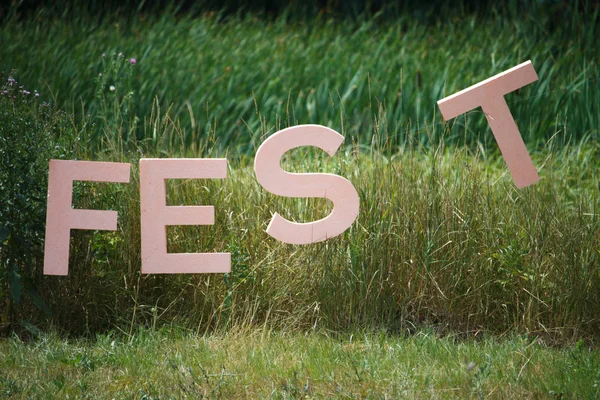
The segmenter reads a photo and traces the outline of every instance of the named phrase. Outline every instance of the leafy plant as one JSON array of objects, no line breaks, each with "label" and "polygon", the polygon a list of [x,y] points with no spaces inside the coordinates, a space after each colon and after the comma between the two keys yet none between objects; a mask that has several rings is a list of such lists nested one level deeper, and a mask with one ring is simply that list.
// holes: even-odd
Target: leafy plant
[{"label": "leafy plant", "polygon": [[[40,101],[40,94],[34,89],[33,94],[11,76],[6,79],[0,75],[3,83],[0,89],[0,264],[1,268],[0,283],[0,303],[2,312],[2,323],[11,325],[20,319],[19,307],[26,307],[25,299],[45,314],[49,313],[48,307],[37,289],[41,275],[46,205],[46,195],[48,163],[50,159],[74,158],[75,133],[70,116],[56,109],[49,103]],[[21,321],[22,326],[28,326],[27,321]]]}]

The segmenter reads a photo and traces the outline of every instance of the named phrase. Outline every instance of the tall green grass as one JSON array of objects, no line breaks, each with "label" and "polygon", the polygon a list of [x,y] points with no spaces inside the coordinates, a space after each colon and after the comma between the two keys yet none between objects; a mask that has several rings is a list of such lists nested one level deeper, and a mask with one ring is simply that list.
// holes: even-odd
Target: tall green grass
[{"label": "tall green grass", "polygon": [[[137,157],[161,155],[140,145],[137,153],[104,154],[107,160],[125,159],[133,163],[132,181],[129,185],[82,183],[75,187],[77,208],[113,209],[119,211],[119,232],[73,231],[69,277],[43,277],[44,297],[49,300],[55,326],[74,332],[91,332],[117,328],[129,334],[139,326],[155,327],[173,323],[200,332],[241,327],[265,327],[287,331],[321,329],[348,331],[369,327],[397,332],[411,332],[423,326],[432,326],[441,332],[457,331],[471,336],[486,333],[526,332],[553,342],[567,342],[583,337],[597,337],[600,327],[597,311],[600,297],[599,228],[600,183],[593,169],[600,150],[595,141],[555,148],[556,136],[533,158],[543,180],[524,190],[516,190],[502,160],[480,149],[473,152],[463,147],[446,147],[442,142],[432,148],[416,145],[387,157],[385,148],[348,146],[334,158],[309,151],[295,151],[283,161],[288,171],[336,173],[351,180],[360,194],[361,211],[357,220],[345,234],[321,243],[303,246],[287,245],[270,238],[264,231],[274,211],[296,221],[313,221],[330,213],[331,205],[320,199],[287,199],[268,194],[259,185],[247,160],[231,162],[227,180],[172,180],[167,183],[168,205],[214,204],[216,210],[215,225],[198,227],[168,227],[169,252],[231,252],[232,272],[226,275],[141,275]],[[208,148],[198,151],[209,156],[216,150]],[[433,128],[430,136],[444,136]],[[179,156],[176,151],[162,156]]]},{"label": "tall green grass", "polygon": [[[200,332],[246,327],[266,327],[285,331],[378,329],[411,333],[423,326],[467,334],[521,332],[562,343],[581,338],[597,338],[600,327],[599,181],[596,172],[599,95],[597,88],[598,53],[595,44],[597,14],[576,14],[562,25],[554,26],[540,8],[540,15],[517,15],[502,10],[482,18],[472,14],[426,26],[413,23],[408,16],[392,23],[374,17],[355,23],[320,18],[314,21],[209,15],[194,19],[169,15],[97,20],[68,14],[62,19],[8,19],[0,28],[0,65],[19,68],[19,81],[47,82],[47,94],[80,117],[70,121],[81,135],[80,159],[132,162],[132,181],[128,185],[79,183],[75,186],[74,207],[118,210],[118,232],[73,231],[69,277],[37,276],[41,292],[53,314],[47,321],[28,303],[16,315],[23,326],[50,324],[73,334],[117,329],[130,334],[141,326],[179,325]],[[251,166],[253,152],[271,132],[297,123],[322,123],[346,135],[346,145],[334,159],[313,151],[295,151],[283,162],[287,170],[336,173],[351,180],[361,196],[361,213],[352,227],[340,237],[306,247],[281,244],[264,233],[273,211],[296,221],[311,221],[329,214],[331,205],[324,200],[286,199],[267,194],[255,180]],[[229,157],[230,168],[227,180],[168,182],[168,204],[215,204],[215,226],[168,228],[170,252],[231,252],[232,272],[227,275],[140,275],[139,159],[143,157],[202,157]],[[515,190],[481,113],[473,111],[445,125],[436,111],[436,100],[531,57],[541,80],[506,97],[543,179],[528,189]]]},{"label": "tall green grass", "polygon": [[[171,12],[160,14],[113,15],[103,18],[66,11],[62,17],[39,10],[30,18],[7,17],[0,28],[0,70],[17,69],[22,80],[42,88],[64,108],[99,118],[102,103],[99,96],[113,85],[119,98],[133,91],[135,108],[131,111],[141,119],[149,116],[155,101],[165,107],[172,106],[173,115],[181,124],[183,140],[179,148],[187,148],[214,134],[220,150],[248,154],[253,152],[263,131],[274,132],[277,126],[316,122],[337,129],[346,136],[364,144],[370,143],[376,125],[386,132],[386,139],[397,148],[410,140],[430,144],[424,124],[443,124],[435,103],[442,98],[531,58],[540,79],[506,98],[529,146],[540,146],[562,127],[568,130],[567,138],[597,137],[600,115],[598,30],[599,8],[573,3],[558,10],[534,1],[526,12],[516,6],[470,14],[403,14],[392,20],[380,14],[351,20],[329,18],[320,14],[312,19],[301,19],[285,14],[275,18],[259,18],[250,13],[227,16],[209,11],[196,18]],[[474,111],[456,119],[446,140],[457,143],[492,142],[482,112]],[[107,58],[122,53],[137,60],[130,83],[117,79],[94,84]],[[130,132],[110,131],[125,140],[131,135],[145,139],[149,135],[139,127]],[[90,145],[96,148],[104,135],[98,127],[93,133]]]}]

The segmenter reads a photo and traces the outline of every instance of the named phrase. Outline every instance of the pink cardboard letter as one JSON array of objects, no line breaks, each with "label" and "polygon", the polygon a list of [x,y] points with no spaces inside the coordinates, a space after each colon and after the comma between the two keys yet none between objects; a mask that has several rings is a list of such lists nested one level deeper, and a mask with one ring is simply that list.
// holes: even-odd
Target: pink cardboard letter
[{"label": "pink cardboard letter", "polygon": [[306,146],[317,146],[332,156],[344,140],[343,136],[331,129],[320,125],[301,125],[284,129],[275,133],[262,143],[256,154],[254,170],[258,181],[267,191],[280,196],[295,197],[326,198],[334,203],[334,208],[330,215],[320,220],[308,223],[293,223],[275,213],[267,229],[269,235],[280,241],[291,244],[308,244],[318,242],[339,235],[349,228],[356,219],[359,211],[359,196],[351,182],[344,178],[337,175],[318,173],[288,173],[281,168],[280,160],[284,153],[297,147]]},{"label": "pink cardboard letter", "polygon": [[129,183],[130,164],[126,163],[50,160],[49,167],[48,197],[47,208],[44,263],[44,275],[68,275],[70,229],[102,230],[117,230],[117,211],[86,210],[72,209],[72,198],[73,180],[83,181],[114,182]]},{"label": "pink cardboard letter", "polygon": [[230,253],[167,253],[167,241],[166,226],[171,225],[214,225],[214,206],[166,206],[166,179],[193,179],[226,178],[227,174],[227,159],[140,159],[141,239],[142,273],[230,273]]},{"label": "pink cardboard letter", "polygon": [[445,121],[481,106],[507,165],[518,188],[523,188],[538,181],[539,177],[504,98],[505,95],[537,80],[537,75],[530,61],[528,61],[450,96],[438,101],[438,105]]}]

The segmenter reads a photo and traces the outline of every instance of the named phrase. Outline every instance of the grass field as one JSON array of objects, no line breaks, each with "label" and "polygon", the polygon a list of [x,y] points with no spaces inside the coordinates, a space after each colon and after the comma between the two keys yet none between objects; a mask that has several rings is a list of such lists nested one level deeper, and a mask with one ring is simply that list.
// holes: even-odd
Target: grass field
[{"label": "grass field", "polygon": [[256,331],[212,336],[198,336],[180,333],[140,331],[130,337],[101,335],[90,341],[61,339],[48,334],[31,343],[23,343],[16,339],[0,342],[0,372],[0,396],[7,398],[96,398],[100,399],[219,398],[227,399],[372,398],[384,399],[411,398],[555,398],[597,398],[600,394],[600,355],[582,345],[559,349],[548,348],[526,337],[517,337],[464,342],[452,337],[440,338],[431,332],[421,332],[408,338],[375,333],[334,336],[318,333],[306,335],[283,335]]},{"label": "grass field", "polygon": [[[286,13],[276,16],[206,12],[195,17],[171,12],[112,14],[103,18],[69,9],[60,14],[41,7],[28,16],[6,15],[0,27],[0,222],[0,333],[8,338],[0,340],[0,398],[199,398],[432,398],[597,398],[600,394],[600,316],[600,179],[596,171],[600,155],[599,6],[533,2],[525,13],[516,1],[507,6],[474,13],[383,15],[366,15],[347,19],[317,13],[311,20]],[[273,212],[300,223],[325,217],[332,209],[327,200],[286,198],[270,195],[257,182],[252,167],[254,153],[265,138],[283,127],[309,123],[324,124],[347,137],[335,158],[311,149],[298,149],[285,156],[282,165],[291,172],[332,172],[352,181],[362,205],[357,221],[341,236],[309,246],[284,245],[264,233]],[[228,179],[167,181],[168,205],[215,204],[215,226],[168,227],[169,252],[231,252],[231,274],[141,275],[138,159],[145,157],[228,157]],[[42,275],[47,162],[51,158],[130,162],[132,169],[130,184],[75,183],[73,206],[119,212],[117,232],[72,230],[69,277]],[[505,97],[542,180],[520,191],[515,187],[481,111],[474,110],[447,123],[439,116],[437,100],[531,58],[540,80]]]}]

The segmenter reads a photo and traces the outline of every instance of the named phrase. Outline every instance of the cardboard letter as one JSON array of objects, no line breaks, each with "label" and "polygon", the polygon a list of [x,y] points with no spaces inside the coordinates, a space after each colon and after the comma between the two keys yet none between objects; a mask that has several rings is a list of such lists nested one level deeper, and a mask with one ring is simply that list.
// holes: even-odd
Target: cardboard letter
[{"label": "cardboard letter", "polygon": [[537,80],[537,75],[530,61],[528,61],[443,99],[437,102],[444,120],[448,120],[481,106],[507,165],[518,188],[522,188],[539,181],[539,176],[526,148],[517,126],[504,99],[505,95]]},{"label": "cardboard letter", "polygon": [[73,180],[84,181],[111,182],[129,183],[130,164],[126,163],[50,160],[49,167],[48,195],[46,225],[44,264],[44,275],[68,275],[70,229],[105,230],[117,230],[117,211],[111,211],[72,209],[72,200]]},{"label": "cardboard letter", "polygon": [[167,253],[167,241],[166,226],[171,225],[214,225],[214,206],[166,206],[166,179],[194,179],[227,178],[227,159],[140,159],[141,241],[142,273],[230,273],[230,253]]},{"label": "cardboard letter", "polygon": [[339,235],[349,228],[356,219],[359,212],[359,196],[351,182],[340,176],[332,174],[314,173],[288,173],[281,168],[280,160],[284,153],[292,149],[303,146],[316,146],[333,156],[338,148],[344,141],[344,137],[332,129],[318,125],[301,125],[284,129],[275,133],[262,143],[256,154],[254,170],[258,181],[267,191],[280,196],[293,197],[326,198],[334,203],[334,208],[330,215],[320,220],[308,223],[293,223],[275,213],[267,229],[269,235],[282,242],[292,244],[308,244],[318,242]]}]

